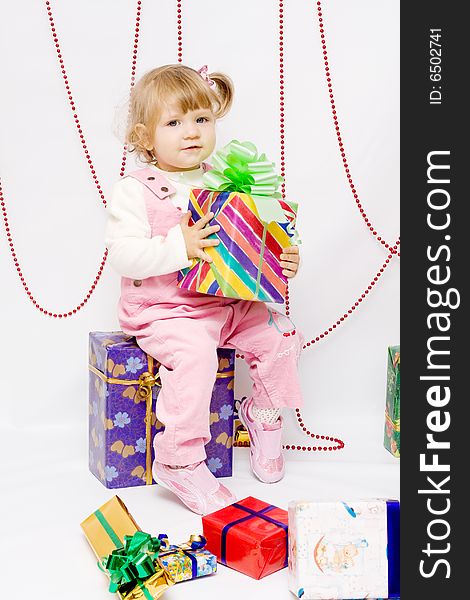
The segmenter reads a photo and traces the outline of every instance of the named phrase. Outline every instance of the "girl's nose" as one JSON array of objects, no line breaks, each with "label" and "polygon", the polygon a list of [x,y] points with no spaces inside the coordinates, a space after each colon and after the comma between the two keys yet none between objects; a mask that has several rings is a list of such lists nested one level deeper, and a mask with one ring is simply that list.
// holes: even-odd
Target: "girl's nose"
[{"label": "girl's nose", "polygon": [[184,133],[185,137],[190,138],[198,137],[199,135],[199,131],[198,127],[194,124],[190,124],[185,128],[185,132]]}]

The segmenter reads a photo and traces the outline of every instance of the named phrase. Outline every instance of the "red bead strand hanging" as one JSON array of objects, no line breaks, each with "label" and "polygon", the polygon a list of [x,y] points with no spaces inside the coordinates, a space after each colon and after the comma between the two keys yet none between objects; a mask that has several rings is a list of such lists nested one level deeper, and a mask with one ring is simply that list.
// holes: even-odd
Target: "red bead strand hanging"
[{"label": "red bead strand hanging", "polygon": [[183,58],[183,54],[182,39],[183,41],[182,32],[182,0],[177,0],[177,59],[178,63],[182,63]]},{"label": "red bead strand hanging", "polygon": [[[70,84],[65,67],[52,11],[51,1],[47,0],[45,3],[52,35],[63,79],[69,103],[85,156],[103,205],[106,206],[106,201],[101,186],[97,177],[95,168],[88,149],[82,127],[79,120],[76,108],[76,103],[73,98]],[[142,0],[137,0],[136,5],[136,14],[132,47],[131,75],[130,80],[130,90],[134,86],[136,72],[138,48],[140,33],[140,25],[142,5]],[[127,157],[127,147],[124,145],[121,163],[120,176],[124,175]]]},{"label": "red bead strand hanging", "polygon": [[[280,173],[284,180],[281,186],[282,197],[285,198],[285,179],[286,175],[285,136],[285,90],[284,63],[284,4],[283,0],[279,0],[279,7],[278,26],[279,30],[278,39],[279,67],[279,123],[280,167]],[[286,316],[290,317],[289,281],[287,280],[285,299],[285,310]]]},{"label": "red bead strand hanging", "polygon": [[283,445],[283,448],[287,450],[316,451],[336,451],[344,448],[345,444],[341,439],[331,436],[321,435],[312,433],[305,425],[300,411],[297,407],[296,412],[296,417],[299,425],[302,430],[307,436],[317,440],[325,440],[325,442],[332,442],[336,445],[323,446],[319,445],[315,446],[295,445],[289,444]]},{"label": "red bead strand hanging", "polygon": [[107,248],[105,251],[95,278],[87,293],[80,303],[72,309],[66,312],[56,312],[50,311],[40,305],[30,290],[23,273],[14,245],[5,202],[4,199],[3,190],[0,179],[0,203],[6,235],[14,265],[19,278],[25,292],[32,303],[41,313],[47,316],[55,318],[64,318],[71,317],[83,308],[89,300],[99,281],[102,274],[108,253]]},{"label": "red bead strand hanging", "polygon": [[[278,22],[279,28],[279,107],[280,123],[279,128],[281,167],[281,175],[284,179],[282,186],[282,195],[285,199],[286,156],[285,149],[285,103],[284,48],[284,5],[283,0],[279,0],[279,18]],[[315,451],[343,449],[344,445],[343,441],[335,437],[314,434],[308,430],[303,425],[303,421],[299,410],[297,408],[296,415],[299,425],[307,435],[314,439],[325,439],[333,441],[334,445],[326,447],[317,445],[315,446],[304,446],[287,444],[282,446],[285,450],[290,450]],[[285,303],[285,310],[286,316],[290,317],[289,280],[287,280]]]},{"label": "red bead strand hanging", "polygon": [[387,267],[388,267],[394,255],[390,253],[367,287],[363,291],[363,292],[345,313],[320,334],[307,342],[303,345],[303,349],[311,346],[325,338],[346,320],[360,305],[367,297],[382,275]]},{"label": "red bead strand hanging", "polygon": [[325,73],[328,89],[333,120],[334,125],[341,157],[346,176],[357,207],[369,230],[376,239],[390,252],[399,256],[398,247],[400,243],[399,237],[393,245],[388,244],[378,233],[364,210],[351,175],[343,141],[340,130],[332,84],[331,71],[329,65],[325,33],[324,21],[322,11],[321,1],[317,0],[317,12],[322,48],[322,52],[325,69]]},{"label": "red bead strand hanging", "polygon": [[[55,318],[65,318],[73,316],[83,308],[89,300],[101,277],[109,251],[105,249],[99,268],[94,280],[82,301],[69,311],[57,312],[50,311],[42,307],[31,292],[23,274],[14,245],[2,185],[0,179],[0,202],[7,239],[15,268],[25,291],[28,297],[36,308],[43,314]],[[52,10],[51,2],[46,0],[45,4],[52,35],[69,103],[80,139],[86,160],[102,203],[106,207],[106,201],[100,183],[96,174],[96,170],[89,151],[78,115],[76,104],[73,97],[70,84],[65,67]],[[138,0],[136,4],[136,17],[134,31],[130,88],[134,87],[140,28],[141,8],[142,2]],[[127,149],[124,145],[120,171],[120,176],[124,176],[127,154]]]},{"label": "red bead strand hanging", "polygon": [[285,178],[286,174],[285,151],[285,97],[284,56],[284,5],[283,0],[279,0],[279,17],[278,21],[279,31],[278,37],[279,53],[279,108],[280,122],[279,126],[280,148],[280,173],[284,180],[281,188],[283,197],[285,197]]}]

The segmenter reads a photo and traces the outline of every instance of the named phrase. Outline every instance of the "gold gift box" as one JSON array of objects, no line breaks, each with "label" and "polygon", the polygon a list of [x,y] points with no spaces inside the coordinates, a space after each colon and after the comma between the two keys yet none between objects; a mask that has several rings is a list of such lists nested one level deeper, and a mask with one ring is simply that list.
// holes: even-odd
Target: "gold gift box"
[{"label": "gold gift box", "polygon": [[[81,523],[81,527],[99,562],[114,550],[124,545],[124,535],[132,535],[137,531],[141,530],[123,502],[118,496],[114,496],[88,517]],[[128,591],[116,593],[123,600],[147,600],[159,598],[169,586],[173,585],[173,582],[158,561],[155,562],[156,573],[147,579],[142,585],[138,585]]]}]

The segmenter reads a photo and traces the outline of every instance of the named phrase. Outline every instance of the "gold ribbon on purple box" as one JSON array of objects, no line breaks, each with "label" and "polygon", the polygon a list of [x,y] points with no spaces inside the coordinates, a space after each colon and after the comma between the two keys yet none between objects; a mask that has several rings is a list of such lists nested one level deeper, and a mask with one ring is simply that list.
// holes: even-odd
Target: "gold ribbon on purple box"
[{"label": "gold ribbon on purple box", "polygon": [[160,378],[158,371],[159,363],[156,363],[153,357],[147,354],[148,367],[148,371],[141,374],[137,380],[131,379],[121,379],[107,376],[91,364],[88,365],[89,370],[99,377],[101,380],[107,384],[131,386],[132,385],[138,385],[136,396],[146,403],[146,414],[145,418],[146,432],[146,460],[145,481],[147,485],[153,485],[153,478],[151,469],[152,461],[151,453],[152,435],[151,429],[152,425],[152,388],[156,385],[161,387]]}]

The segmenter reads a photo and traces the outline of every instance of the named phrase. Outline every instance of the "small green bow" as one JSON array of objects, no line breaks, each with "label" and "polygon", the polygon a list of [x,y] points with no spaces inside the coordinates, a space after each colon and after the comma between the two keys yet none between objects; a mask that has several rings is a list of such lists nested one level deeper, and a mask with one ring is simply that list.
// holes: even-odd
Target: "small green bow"
[{"label": "small green bow", "polygon": [[161,545],[161,541],[147,533],[138,530],[133,536],[124,535],[124,546],[116,549],[99,563],[100,568],[108,573],[110,577],[110,581],[109,592],[117,592],[122,585],[131,583],[138,585],[157,572],[154,563]]}]

